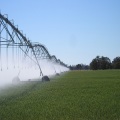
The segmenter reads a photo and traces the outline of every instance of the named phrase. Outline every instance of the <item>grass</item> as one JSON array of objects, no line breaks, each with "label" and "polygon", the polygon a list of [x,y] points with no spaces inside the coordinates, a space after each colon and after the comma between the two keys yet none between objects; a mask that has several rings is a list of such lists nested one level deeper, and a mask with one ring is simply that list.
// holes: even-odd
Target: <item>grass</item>
[{"label": "grass", "polygon": [[104,71],[72,71],[67,73],[48,82],[40,83],[42,82],[34,82],[26,83],[22,85],[12,86],[4,90],[0,93],[0,120],[119,120],[120,118],[120,70],[108,70]]}]

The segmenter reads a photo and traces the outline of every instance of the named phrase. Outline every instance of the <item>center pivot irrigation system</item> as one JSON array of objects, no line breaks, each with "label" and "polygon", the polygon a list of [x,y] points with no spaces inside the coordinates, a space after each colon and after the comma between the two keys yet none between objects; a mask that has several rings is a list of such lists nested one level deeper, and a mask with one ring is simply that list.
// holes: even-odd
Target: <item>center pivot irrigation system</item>
[{"label": "center pivot irrigation system", "polygon": [[38,43],[34,43],[29,40],[23,33],[21,30],[19,30],[17,25],[14,25],[14,21],[8,19],[8,15],[7,14],[3,15],[0,12],[0,70],[3,71],[3,62],[6,61],[5,63],[8,70],[8,67],[9,57],[11,57],[12,61],[13,64],[12,64],[15,69],[16,65],[15,67],[16,60],[19,68],[20,62],[25,61],[26,57],[30,61],[34,62],[35,66],[36,64],[38,69],[39,69],[39,73],[40,77],[44,77],[40,64],[40,62],[42,59],[46,59],[50,61],[56,63],[54,64],[59,64],[59,65],[64,67],[67,68],[67,65],[60,61],[62,60],[58,59],[57,59],[55,55],[50,55],[47,49],[44,45]]}]

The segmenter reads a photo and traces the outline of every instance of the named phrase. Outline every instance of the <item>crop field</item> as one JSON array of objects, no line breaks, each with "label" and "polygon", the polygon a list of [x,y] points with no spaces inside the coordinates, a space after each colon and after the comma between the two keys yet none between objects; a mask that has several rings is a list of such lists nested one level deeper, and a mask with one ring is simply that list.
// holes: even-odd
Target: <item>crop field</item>
[{"label": "crop field", "polygon": [[30,82],[18,85],[12,85],[6,88],[2,89],[0,89],[0,120],[89,120],[119,120],[120,118],[120,70],[108,70],[102,71],[71,71],[51,79],[51,81],[49,82]]}]

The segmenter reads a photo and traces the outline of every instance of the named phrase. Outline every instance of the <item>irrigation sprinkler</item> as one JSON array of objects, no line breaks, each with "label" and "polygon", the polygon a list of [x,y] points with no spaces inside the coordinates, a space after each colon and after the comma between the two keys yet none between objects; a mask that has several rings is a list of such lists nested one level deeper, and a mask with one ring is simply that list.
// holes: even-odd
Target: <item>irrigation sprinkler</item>
[{"label": "irrigation sprinkler", "polygon": [[[14,70],[16,68],[18,68],[20,72],[20,67],[24,60],[28,59],[34,63],[36,67],[36,64],[39,70],[39,76],[42,77],[42,81],[50,81],[49,77],[45,75],[44,77],[44,75],[40,65],[41,59],[47,59],[51,61],[55,61],[53,62],[62,66],[66,67],[65,64],[55,57],[54,54],[52,57],[45,46],[39,43],[33,43],[27,38],[25,34],[19,30],[18,26],[16,25],[14,25],[14,20],[10,21],[8,18],[8,15],[2,15],[0,12],[0,66],[1,72],[3,69],[3,60],[4,58],[6,62],[6,66],[8,70],[9,69],[10,57],[11,59]],[[17,77],[14,78],[13,81],[19,81],[19,74],[21,73],[18,73]],[[6,50],[6,57],[3,58],[5,52]],[[58,75],[58,73],[56,71],[54,66],[53,65],[56,74]],[[27,61],[26,64],[28,64]]]}]

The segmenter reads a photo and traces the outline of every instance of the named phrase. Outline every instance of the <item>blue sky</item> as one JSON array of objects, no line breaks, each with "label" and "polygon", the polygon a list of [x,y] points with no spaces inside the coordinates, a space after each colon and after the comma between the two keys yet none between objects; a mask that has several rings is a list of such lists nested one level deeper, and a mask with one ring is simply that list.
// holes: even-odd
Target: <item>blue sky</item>
[{"label": "blue sky", "polygon": [[11,1],[5,0],[0,0],[0,9],[3,14],[8,14],[8,19],[14,19],[14,23],[17,25],[20,30],[23,30],[23,32],[30,40],[34,42],[38,42],[45,45],[49,51],[51,55],[54,55],[62,61],[69,65],[79,64],[77,63],[89,64],[92,60],[94,58],[98,55],[103,56],[108,56],[112,61],[114,57],[120,56],[120,0],[33,0],[9,0]]}]

